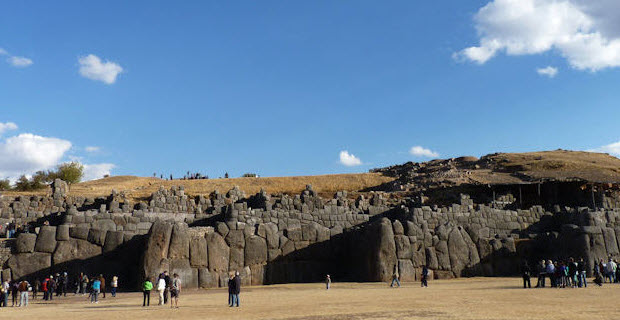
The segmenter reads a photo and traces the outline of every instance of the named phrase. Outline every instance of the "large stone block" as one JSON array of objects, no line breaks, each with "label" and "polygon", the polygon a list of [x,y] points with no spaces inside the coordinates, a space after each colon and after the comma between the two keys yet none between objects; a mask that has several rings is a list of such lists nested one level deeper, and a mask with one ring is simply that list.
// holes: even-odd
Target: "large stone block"
[{"label": "large stone block", "polygon": [[198,269],[192,268],[188,260],[186,259],[175,259],[170,261],[170,275],[178,274],[181,281],[183,287],[188,288],[195,288],[199,287],[199,282]]},{"label": "large stone block", "polygon": [[411,260],[398,260],[398,268],[400,277],[400,281],[410,282],[416,280],[416,273]]},{"label": "large stone block", "polygon": [[208,254],[207,243],[206,238],[202,237],[195,237],[190,240],[190,266],[198,268],[204,268],[208,267]]},{"label": "large stone block", "polygon": [[103,248],[103,252],[111,252],[117,249],[124,241],[124,235],[123,231],[107,231],[106,234],[105,242]]},{"label": "large stone block", "polygon": [[244,262],[246,266],[247,265],[259,264],[267,262],[267,247],[266,240],[259,236],[251,236],[246,239],[245,254]]},{"label": "large stone block", "polygon": [[56,240],[59,241],[65,241],[70,240],[70,238],[69,225],[58,225],[56,231]]},{"label": "large stone block", "polygon": [[244,248],[245,246],[245,239],[244,230],[230,230],[227,236],[226,237],[226,242],[230,248]]},{"label": "large stone block", "polygon": [[37,239],[37,235],[36,234],[24,233],[20,233],[17,237],[15,245],[16,245],[16,249],[17,253],[30,253],[34,252]]},{"label": "large stone block", "polygon": [[249,266],[251,273],[251,285],[263,285],[265,280],[265,274],[264,265],[251,265]]},{"label": "large stone block", "polygon": [[101,246],[103,246],[105,242],[105,238],[107,233],[107,230],[94,229],[90,229],[89,232],[87,240],[92,243]]},{"label": "large stone block", "polygon": [[89,230],[88,228],[80,227],[73,227],[69,229],[70,237],[78,239],[87,240],[88,238]]},{"label": "large stone block", "polygon": [[229,265],[228,270],[231,270],[238,271],[244,267],[244,250],[243,248],[231,247],[230,250]]},{"label": "large stone block", "polygon": [[398,259],[411,259],[413,254],[411,248],[410,242],[408,237],[404,235],[396,235],[395,238],[396,251]]},{"label": "large stone block", "polygon": [[207,235],[208,259],[208,263],[210,270],[218,272],[228,272],[229,263],[230,249],[227,245],[223,237],[218,233],[211,233]]},{"label": "large stone block", "polygon": [[84,260],[92,258],[102,254],[102,248],[85,240],[77,239],[70,239],[72,240],[59,242],[57,247],[52,257],[53,265],[60,265],[64,263],[79,260]]},{"label": "large stone block", "polygon": [[189,249],[189,243],[190,239],[188,227],[185,223],[175,223],[173,227],[169,249],[168,256],[169,260],[182,259],[189,259],[190,254]]},{"label": "large stone block", "polygon": [[40,230],[35,246],[35,251],[38,252],[53,253],[56,247],[56,227],[50,226],[43,226]]},{"label": "large stone block", "polygon": [[198,283],[200,288],[214,288],[218,287],[218,273],[214,272],[210,272],[207,268],[202,268],[198,269]]},{"label": "large stone block", "polygon": [[144,253],[144,259],[143,261],[144,265],[143,276],[153,278],[167,269],[162,270],[167,262],[169,245],[173,227],[171,223],[161,221],[157,221],[152,226],[147,237],[147,241]]},{"label": "large stone block", "polygon": [[34,274],[43,275],[40,273],[48,273],[49,269],[51,266],[51,253],[35,252],[33,253],[20,253],[12,256],[7,260],[7,265],[11,270],[13,280],[19,280]]}]

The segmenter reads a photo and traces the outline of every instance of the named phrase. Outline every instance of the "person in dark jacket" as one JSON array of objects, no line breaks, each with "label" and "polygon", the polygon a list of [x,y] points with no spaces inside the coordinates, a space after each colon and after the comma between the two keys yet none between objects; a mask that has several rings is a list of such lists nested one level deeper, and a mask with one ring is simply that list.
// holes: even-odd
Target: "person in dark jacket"
[{"label": "person in dark jacket", "polygon": [[428,287],[428,277],[429,273],[428,269],[426,265],[423,265],[422,267],[421,280],[421,287]]},{"label": "person in dark jacket", "polygon": [[233,299],[234,285],[234,277],[231,273],[231,275],[229,275],[228,286],[228,294],[229,292],[228,299],[228,303],[229,307],[233,307],[233,303],[234,297]]},{"label": "person in dark jacket", "polygon": [[531,269],[527,261],[524,261],[522,268],[523,287],[526,288],[531,288]]},{"label": "person in dark jacket", "polygon": [[239,297],[241,285],[241,281],[239,272],[236,272],[235,276],[233,279],[234,286],[233,289],[233,303],[237,306],[235,307],[239,307],[240,302]]}]

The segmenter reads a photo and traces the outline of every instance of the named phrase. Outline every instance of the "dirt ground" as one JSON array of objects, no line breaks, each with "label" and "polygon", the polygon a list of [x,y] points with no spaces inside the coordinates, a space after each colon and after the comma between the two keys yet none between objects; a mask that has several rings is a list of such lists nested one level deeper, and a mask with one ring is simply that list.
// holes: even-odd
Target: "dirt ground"
[{"label": "dirt ground", "polygon": [[167,306],[157,306],[156,293],[152,294],[150,307],[142,307],[142,293],[119,293],[116,298],[107,297],[98,304],[90,304],[85,297],[72,295],[49,302],[34,301],[26,308],[0,308],[0,319],[106,319],[111,320],[134,319],[253,319],[335,320],[396,319],[546,319],[611,319],[620,317],[620,310],[617,306],[620,296],[620,285],[590,286],[586,289],[534,289],[528,290],[520,288],[521,280],[516,278],[472,278],[466,279],[432,281],[429,288],[420,288],[417,283],[406,283],[400,288],[391,288],[385,283],[333,283],[332,289],[326,291],[322,284],[292,284],[242,288],[240,308],[228,308],[227,303],[227,293],[226,289],[188,290],[182,292],[179,309],[171,309]]}]

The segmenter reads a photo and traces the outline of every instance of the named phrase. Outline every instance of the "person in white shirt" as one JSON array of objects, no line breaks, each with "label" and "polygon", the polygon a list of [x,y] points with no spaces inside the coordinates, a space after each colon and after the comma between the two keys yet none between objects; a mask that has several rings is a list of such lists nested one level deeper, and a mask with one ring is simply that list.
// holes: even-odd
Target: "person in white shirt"
[{"label": "person in white shirt", "polygon": [[614,281],[616,270],[617,266],[615,262],[610,258],[607,264],[606,265],[606,275],[609,280],[610,283],[613,283]]},{"label": "person in white shirt", "polygon": [[166,287],[166,283],[164,278],[162,277],[161,276],[158,280],[157,285],[157,289],[159,293],[159,305],[163,305],[164,303],[164,294]]}]

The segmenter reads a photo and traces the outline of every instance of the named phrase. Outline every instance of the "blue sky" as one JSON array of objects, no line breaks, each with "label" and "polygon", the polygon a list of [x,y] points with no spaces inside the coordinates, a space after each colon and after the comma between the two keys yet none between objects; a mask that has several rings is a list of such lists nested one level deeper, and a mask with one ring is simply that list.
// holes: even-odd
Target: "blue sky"
[{"label": "blue sky", "polygon": [[[11,176],[53,166],[60,162],[76,159],[90,166],[92,178],[110,171],[115,175],[184,174],[187,170],[217,177],[227,172],[236,177],[248,171],[270,176],[363,172],[371,168],[405,162],[498,152],[516,152],[555,149],[596,150],[620,153],[618,119],[620,49],[618,19],[607,12],[618,5],[609,0],[592,1],[607,9],[586,5],[580,0],[559,1],[571,10],[559,10],[552,1],[453,1],[236,1],[104,1],[26,1],[2,3],[0,13],[0,120],[0,175]],[[549,20],[560,21],[549,37],[537,38]],[[508,14],[517,12],[526,17],[511,21]]]}]

